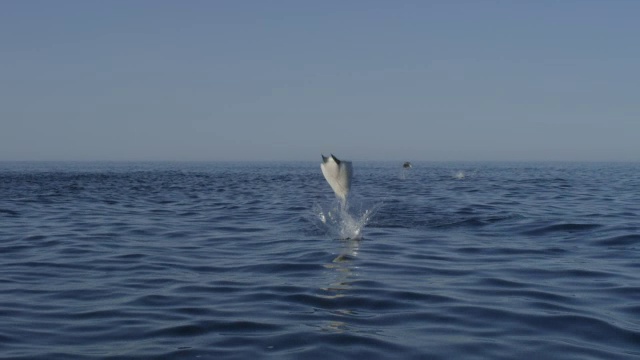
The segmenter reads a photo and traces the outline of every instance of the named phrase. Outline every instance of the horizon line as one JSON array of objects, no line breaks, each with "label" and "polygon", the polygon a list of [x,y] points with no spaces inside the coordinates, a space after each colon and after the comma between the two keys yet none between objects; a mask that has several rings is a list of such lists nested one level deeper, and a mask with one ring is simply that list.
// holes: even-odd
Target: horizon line
[{"label": "horizon line", "polygon": [[[61,163],[65,162],[70,163],[141,163],[145,162],[150,163],[231,163],[235,162],[248,163],[290,162],[315,162],[315,160],[304,160],[254,159],[221,160],[211,159],[204,160],[174,159],[157,159],[153,160],[147,159],[122,159],[118,160],[104,159],[50,159],[42,160],[26,159],[18,160],[0,159],[0,163]],[[500,160],[495,159],[475,160],[452,159],[448,160],[441,160],[436,159],[432,160],[375,160],[366,159],[347,158],[348,161],[367,162],[398,162],[403,163],[407,161],[419,163],[471,162],[480,163],[482,162],[491,163],[497,163],[499,162],[506,163],[510,162],[515,163],[535,162],[540,163],[564,163],[568,162],[579,163],[605,163],[609,162],[616,163],[629,163],[640,162],[640,159],[630,160],[613,159],[603,160],[550,159],[522,159]]]}]

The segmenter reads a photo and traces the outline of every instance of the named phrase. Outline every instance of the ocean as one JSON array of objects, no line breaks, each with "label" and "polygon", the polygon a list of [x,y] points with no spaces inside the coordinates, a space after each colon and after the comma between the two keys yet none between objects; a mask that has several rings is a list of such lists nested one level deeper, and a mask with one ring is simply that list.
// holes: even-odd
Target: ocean
[{"label": "ocean", "polygon": [[343,209],[321,174],[319,155],[316,162],[94,162],[0,162],[0,359],[560,359],[640,359],[640,163],[514,163],[414,162],[412,169],[403,169],[402,162],[354,162],[352,194]]}]

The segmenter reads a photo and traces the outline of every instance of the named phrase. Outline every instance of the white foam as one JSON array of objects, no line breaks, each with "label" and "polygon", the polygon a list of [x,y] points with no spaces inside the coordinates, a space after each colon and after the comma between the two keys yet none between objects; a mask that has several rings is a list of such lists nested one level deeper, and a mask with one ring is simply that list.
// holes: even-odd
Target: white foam
[{"label": "white foam", "polygon": [[335,200],[330,206],[324,206],[317,204],[314,207],[314,211],[320,223],[320,227],[331,236],[340,239],[349,239],[358,240],[363,238],[363,230],[374,214],[380,205],[374,205],[367,208],[360,206],[356,209],[351,209],[349,205],[341,202],[336,204]]}]

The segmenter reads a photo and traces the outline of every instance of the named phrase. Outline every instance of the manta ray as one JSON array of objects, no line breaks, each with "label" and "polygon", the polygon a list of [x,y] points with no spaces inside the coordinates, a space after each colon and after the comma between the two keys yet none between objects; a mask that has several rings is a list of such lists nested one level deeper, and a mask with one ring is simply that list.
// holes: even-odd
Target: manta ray
[{"label": "manta ray", "polygon": [[321,170],[325,178],[335,193],[337,197],[341,200],[343,205],[346,203],[346,199],[349,193],[351,184],[352,174],[352,165],[350,161],[341,161],[332,154],[328,157],[322,156]]}]

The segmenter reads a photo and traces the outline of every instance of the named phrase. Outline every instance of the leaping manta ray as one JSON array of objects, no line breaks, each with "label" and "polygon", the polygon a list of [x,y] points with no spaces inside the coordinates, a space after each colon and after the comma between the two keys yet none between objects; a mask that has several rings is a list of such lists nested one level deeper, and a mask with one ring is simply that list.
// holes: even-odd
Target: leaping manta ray
[{"label": "leaping manta ray", "polygon": [[329,158],[322,155],[322,160],[321,169],[325,178],[337,196],[341,201],[343,205],[346,203],[346,199],[349,193],[351,184],[352,174],[352,165],[350,161],[342,161],[331,154]]}]

